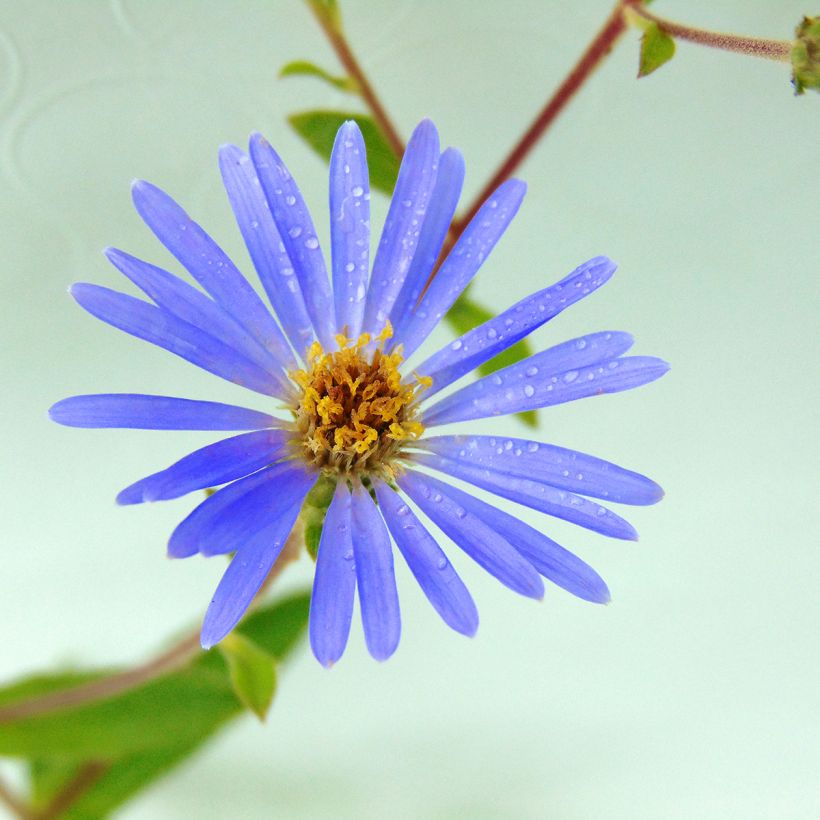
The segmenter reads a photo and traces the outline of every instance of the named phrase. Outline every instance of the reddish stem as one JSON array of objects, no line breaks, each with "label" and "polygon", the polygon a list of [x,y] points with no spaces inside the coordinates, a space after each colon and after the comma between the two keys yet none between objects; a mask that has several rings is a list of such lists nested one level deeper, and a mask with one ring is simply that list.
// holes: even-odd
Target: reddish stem
[{"label": "reddish stem", "polygon": [[626,28],[623,16],[623,5],[618,3],[597,35],[589,45],[568,75],[554,93],[490,179],[474,199],[464,215],[454,221],[446,247],[447,251],[453,245],[483,203],[519,166],[611,49]]},{"label": "reddish stem", "polygon": [[314,0],[308,0],[309,5],[339,60],[348,73],[356,82],[358,90],[388,142],[395,155],[399,158],[403,156],[405,147],[402,139],[375,92],[369,80],[348,43],[339,23],[335,21],[322,5]]}]

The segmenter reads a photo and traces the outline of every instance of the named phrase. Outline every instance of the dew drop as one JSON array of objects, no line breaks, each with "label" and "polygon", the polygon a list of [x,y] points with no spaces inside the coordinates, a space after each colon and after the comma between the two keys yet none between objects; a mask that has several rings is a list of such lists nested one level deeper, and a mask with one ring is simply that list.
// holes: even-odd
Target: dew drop
[{"label": "dew drop", "polygon": [[444,557],[442,557],[438,560],[437,565],[438,570],[443,570],[447,568],[448,564],[448,560]]},{"label": "dew drop", "polygon": [[318,248],[319,244],[317,237],[309,237],[304,241],[305,247],[312,250]]},{"label": "dew drop", "polygon": [[578,371],[572,370],[564,374],[563,379],[565,383],[571,383],[577,379],[578,375]]},{"label": "dew drop", "polygon": [[587,345],[587,341],[584,339],[578,339],[575,344],[576,349],[580,350],[584,349]]},{"label": "dew drop", "polygon": [[352,189],[352,193],[354,197],[360,197],[364,194],[364,190],[362,186],[354,186]]},{"label": "dew drop", "polygon": [[526,397],[530,398],[534,395],[535,391],[534,387],[528,384],[524,386],[523,391]]},{"label": "dew drop", "polygon": [[527,446],[527,451],[532,453],[537,451],[539,448],[539,444],[535,442],[530,442]]},{"label": "dew drop", "polygon": [[289,236],[294,239],[299,237],[302,232],[302,228],[297,225],[292,227],[288,231]]},{"label": "dew drop", "polygon": [[285,199],[287,205],[291,206],[295,205],[296,201],[296,197],[292,195],[288,195]]},{"label": "dew drop", "polygon": [[526,375],[531,377],[537,375],[538,371],[538,367],[534,366],[532,366],[526,369]]}]

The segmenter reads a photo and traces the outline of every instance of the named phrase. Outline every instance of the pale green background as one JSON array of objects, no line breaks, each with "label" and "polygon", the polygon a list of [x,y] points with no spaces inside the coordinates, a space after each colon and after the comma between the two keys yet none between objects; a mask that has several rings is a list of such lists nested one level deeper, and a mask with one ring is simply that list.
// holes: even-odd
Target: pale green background
[{"label": "pale green background", "polygon": [[[820,98],[791,96],[786,67],[682,45],[672,65],[636,83],[637,35],[631,33],[520,172],[531,186],[522,212],[479,278],[475,295],[499,308],[558,278],[592,254],[607,253],[621,264],[613,283],[535,335],[539,347],[597,329],[630,329],[639,353],[660,355],[674,364],[667,378],[640,391],[543,411],[540,436],[650,473],[668,490],[663,504],[629,513],[642,535],[638,544],[613,541],[546,519],[545,528],[596,566],[610,582],[614,601],[596,608],[551,588],[543,605],[516,596],[455,555],[479,605],[483,624],[472,642],[441,625],[403,566],[399,574],[405,628],[399,652],[383,666],[367,658],[358,624],[343,662],[327,673],[304,651],[286,670],[267,726],[245,718],[181,770],[120,813],[129,820],[172,818],[816,818],[820,816],[817,462],[817,157]],[[215,148],[260,128],[287,158],[325,231],[326,169],[286,128],[285,114],[306,107],[346,105],[346,99],[312,79],[276,80],[278,66],[310,56],[333,68],[335,60],[300,2],[4,1],[0,5],[0,239],[2,243],[2,551],[0,674],[5,679],[59,662],[126,663],[143,658],[175,631],[200,619],[224,564],[219,560],[170,563],[163,542],[191,502],[118,510],[115,491],[212,438],[208,435],[70,430],[48,423],[44,410],[56,399],[81,392],[138,391],[252,403],[263,401],[89,318],[65,294],[72,280],[123,285],[99,250],[112,243],[163,264],[174,264],[131,210],[128,184],[139,175],[168,188],[248,268],[219,180]],[[426,114],[467,157],[467,193],[475,191],[604,18],[611,0],[490,2],[348,2],[344,4],[350,36],[405,135]],[[705,26],[787,38],[805,7],[804,0],[663,0],[656,11]],[[286,576],[290,586],[307,583],[311,566],[304,560]],[[476,428],[521,433],[513,421],[491,421]]]}]

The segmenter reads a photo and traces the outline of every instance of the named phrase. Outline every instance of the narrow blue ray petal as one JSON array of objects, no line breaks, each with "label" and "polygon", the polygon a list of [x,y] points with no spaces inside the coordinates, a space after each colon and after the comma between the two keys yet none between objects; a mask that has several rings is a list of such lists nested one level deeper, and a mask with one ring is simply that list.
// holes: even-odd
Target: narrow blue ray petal
[{"label": "narrow blue ray petal", "polygon": [[80,306],[97,318],[125,332],[154,344],[222,378],[265,395],[280,397],[286,397],[291,390],[283,377],[265,370],[210,334],[153,305],[128,295],[92,284],[78,283],[71,287],[70,293]]},{"label": "narrow blue ray petal", "polygon": [[254,430],[279,426],[281,421],[268,414],[245,408],[221,403],[145,394],[92,394],[66,398],[54,404],[49,411],[50,418],[60,424],[73,427],[88,428],[117,428],[171,430],[221,430],[225,431]]},{"label": "narrow blue ray petal", "polygon": [[427,598],[445,622],[456,631],[471,637],[477,632],[479,618],[475,604],[468,590],[440,547],[399,495],[380,480],[374,485],[381,511],[394,540]]},{"label": "narrow blue ray petal", "polygon": [[275,517],[278,510],[289,502],[290,497],[315,483],[315,476],[310,475],[294,462],[280,462],[225,486],[199,504],[173,531],[168,544],[168,556],[175,558],[183,558],[200,552],[205,555],[222,554],[236,549],[245,537],[265,525],[267,520]]},{"label": "narrow blue ray petal", "polygon": [[607,282],[616,270],[615,264],[605,257],[597,257],[580,266],[567,277],[555,284],[523,299],[504,312],[471,330],[435,353],[416,368],[417,372],[431,378],[434,384],[424,392],[426,399],[522,339],[539,327]]},{"label": "narrow blue ray petal", "polygon": [[439,137],[434,125],[428,120],[423,120],[415,129],[407,145],[373,265],[363,325],[363,330],[376,335],[382,330],[403,285],[418,244],[421,228],[436,181],[439,153]]},{"label": "narrow blue ray petal", "polygon": [[[415,309],[422,292],[438,258],[455,212],[462,189],[465,171],[464,158],[457,149],[448,148],[441,155],[434,189],[430,199],[416,250],[403,285],[390,314],[390,319],[395,328],[403,315]],[[400,343],[401,339],[394,339],[394,343]]]},{"label": "narrow blue ray petal", "polygon": [[301,289],[292,263],[277,229],[251,159],[238,146],[226,145],[219,150],[219,163],[224,185],[237,223],[261,282],[288,339],[299,355],[303,357],[315,338],[312,324],[308,315]]},{"label": "narrow blue ray petal", "polygon": [[608,536],[628,540],[637,540],[637,533],[628,522],[605,507],[575,494],[524,478],[501,474],[460,461],[453,460],[430,453],[414,455],[413,461],[440,471],[508,499]]},{"label": "narrow blue ray petal", "polygon": [[541,599],[544,593],[543,582],[533,566],[521,556],[504,537],[494,531],[453,499],[450,486],[429,476],[409,470],[398,479],[398,484],[435,524],[452,540],[482,567],[508,587],[525,596]]},{"label": "narrow blue ray petal", "polygon": [[337,132],[330,161],[330,188],[329,192],[332,270],[336,325],[338,331],[355,340],[360,335],[364,313],[369,263],[370,233],[370,195],[368,171],[364,141],[358,126],[354,121],[348,121]]},{"label": "narrow blue ray petal", "polygon": [[176,526],[169,539],[167,550],[168,556],[174,558],[185,558],[198,553],[201,539],[210,531],[229,506],[267,480],[271,467],[240,479],[218,490],[195,507],[193,511]]},{"label": "narrow blue ray petal", "polygon": [[325,349],[335,349],[335,327],[333,301],[325,263],[308,209],[296,184],[282,160],[262,135],[254,132],[250,139],[250,153],[262,188],[278,230],[296,274],[308,313],[320,342]]},{"label": "narrow blue ray petal", "polygon": [[198,537],[198,551],[205,556],[224,554],[238,549],[258,531],[289,508],[294,499],[303,499],[318,478],[314,471],[308,472],[301,461],[284,461],[276,464],[265,470],[263,479],[255,486],[235,500],[216,517],[212,518],[207,529],[200,530]]},{"label": "narrow blue ray petal", "polygon": [[345,481],[339,481],[332,501],[326,515],[317,555],[314,582],[310,605],[309,634],[312,651],[319,662],[328,668],[341,658],[347,643],[351,624],[356,582],[356,575],[352,537],[351,495]]},{"label": "narrow blue ray petal", "polygon": [[663,497],[663,490],[654,481],[640,474],[587,454],[549,444],[515,438],[459,435],[424,438],[412,445],[442,456],[505,475],[521,477],[580,494],[619,503],[642,505],[654,504]]},{"label": "narrow blue ray petal", "polygon": [[454,501],[470,512],[503,537],[544,577],[578,597],[594,603],[607,603],[610,599],[609,590],[601,577],[590,566],[546,536],[513,516],[458,489],[450,487],[449,491]]},{"label": "narrow blue ray petal", "polygon": [[205,616],[201,636],[201,644],[206,650],[219,642],[238,622],[249,606],[279,556],[299,514],[304,496],[293,500],[290,507],[282,510],[279,516],[267,526],[254,534],[239,550],[232,560],[217,588]]},{"label": "narrow blue ray petal", "polygon": [[352,495],[352,535],[355,565],[362,619],[366,643],[371,656],[378,660],[385,660],[393,654],[400,639],[401,623],[398,596],[395,580],[391,542],[384,523],[374,502],[362,485],[358,484]]},{"label": "narrow blue ray petal", "polygon": [[162,269],[115,248],[107,248],[104,253],[112,264],[165,311],[219,339],[271,373],[281,373],[282,364],[242,325],[207,295],[170,273]]},{"label": "narrow blue ray petal", "polygon": [[565,342],[498,371],[454,392],[425,412],[425,425],[446,423],[451,420],[500,415],[548,406],[587,396],[628,389],[659,377],[669,367],[664,363],[649,357],[616,358],[633,344],[632,336],[625,333],[606,332],[594,334]]},{"label": "narrow blue ray petal", "polygon": [[175,201],[159,188],[144,181],[136,181],[132,187],[132,198],[138,212],[153,233],[215,300],[254,335],[260,343],[275,354],[280,361],[287,362],[289,349],[283,334],[257,293],[220,247]]},{"label": "narrow blue ray petal", "polygon": [[116,500],[119,505],[126,505],[177,498],[196,490],[216,487],[246,476],[270,464],[281,456],[290,437],[290,433],[283,430],[260,430],[235,436],[206,446],[191,453],[167,468],[137,481],[119,493]]},{"label": "narrow blue ray petal", "polygon": [[511,179],[502,184],[481,207],[447,256],[415,310],[405,313],[395,329],[395,338],[403,344],[405,358],[409,357],[423,342],[469,283],[503,234],[517,212],[526,191],[526,185],[519,180]]}]

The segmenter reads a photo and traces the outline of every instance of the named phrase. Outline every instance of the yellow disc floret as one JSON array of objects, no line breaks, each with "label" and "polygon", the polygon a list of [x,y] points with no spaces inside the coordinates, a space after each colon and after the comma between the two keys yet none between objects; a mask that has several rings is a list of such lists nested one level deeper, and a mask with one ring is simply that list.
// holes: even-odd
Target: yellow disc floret
[{"label": "yellow disc floret", "polygon": [[383,352],[385,343],[393,335],[389,321],[369,354],[371,336],[363,333],[355,342],[342,335],[336,337],[339,350],[327,353],[317,341],[308,352],[308,369],[295,371],[290,375],[303,391],[295,410],[298,446],[302,448],[301,456],[319,468],[344,474],[378,473],[389,477],[393,475],[392,459],[398,454],[401,442],[418,438],[424,428],[416,419],[416,392],[430,385],[430,378],[418,377],[411,383],[403,383],[398,369],[403,359],[400,345],[388,353]]}]

